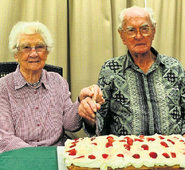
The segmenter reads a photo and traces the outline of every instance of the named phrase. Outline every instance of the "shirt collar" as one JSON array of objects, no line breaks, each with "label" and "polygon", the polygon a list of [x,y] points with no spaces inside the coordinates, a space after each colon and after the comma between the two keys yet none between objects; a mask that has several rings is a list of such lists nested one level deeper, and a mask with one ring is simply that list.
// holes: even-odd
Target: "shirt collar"
[{"label": "shirt collar", "polygon": [[[126,70],[128,68],[132,67],[136,69],[138,69],[138,68],[137,64],[136,66],[131,55],[129,51],[129,49],[127,52],[125,66],[124,65],[124,70]],[[152,53],[156,56],[156,59],[154,64],[159,66],[160,64],[164,64],[161,59],[161,57],[159,53],[152,47],[150,48],[152,49],[150,49]]]},{"label": "shirt collar", "polygon": [[[13,72],[14,76],[15,88],[16,90],[21,88],[27,85],[27,82],[22,75],[20,71],[20,68],[19,63],[18,65],[14,73]],[[42,72],[41,80],[40,81],[44,88],[48,89],[50,88],[49,83],[47,79],[47,71],[43,69]]]}]

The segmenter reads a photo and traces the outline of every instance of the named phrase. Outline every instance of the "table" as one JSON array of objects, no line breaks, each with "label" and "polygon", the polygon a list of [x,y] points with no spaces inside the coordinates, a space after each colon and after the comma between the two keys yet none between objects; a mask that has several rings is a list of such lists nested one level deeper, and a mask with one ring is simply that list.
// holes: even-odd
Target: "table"
[{"label": "table", "polygon": [[0,154],[0,170],[58,170],[57,159],[57,148],[55,147],[31,147],[29,148],[24,148],[8,151]]}]

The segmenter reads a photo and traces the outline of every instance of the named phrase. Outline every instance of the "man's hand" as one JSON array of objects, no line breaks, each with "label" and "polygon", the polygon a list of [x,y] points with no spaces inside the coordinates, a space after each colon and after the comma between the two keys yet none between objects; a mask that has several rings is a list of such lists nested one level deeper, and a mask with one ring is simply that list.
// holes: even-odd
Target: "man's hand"
[{"label": "man's hand", "polygon": [[97,85],[93,85],[82,89],[79,95],[79,98],[80,102],[86,98],[87,97],[93,97],[93,98],[97,104],[98,103],[101,104],[105,102],[105,100],[104,100],[102,92],[99,86]]},{"label": "man's hand", "polygon": [[86,123],[92,125],[90,126],[94,126],[96,122],[95,123],[96,117],[96,113],[101,107],[100,103],[101,104],[105,102],[104,98],[103,98],[101,89],[97,85],[94,85],[90,86],[81,90],[79,97],[80,103],[78,110],[79,115],[84,118],[84,119]]}]

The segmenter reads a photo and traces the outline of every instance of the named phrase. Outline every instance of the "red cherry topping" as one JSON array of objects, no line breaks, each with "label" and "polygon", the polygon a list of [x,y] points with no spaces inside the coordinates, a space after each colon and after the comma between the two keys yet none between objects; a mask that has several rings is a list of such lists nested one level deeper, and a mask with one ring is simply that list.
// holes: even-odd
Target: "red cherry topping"
[{"label": "red cherry topping", "polygon": [[112,142],[107,142],[105,147],[107,148],[113,146]]},{"label": "red cherry topping", "polygon": [[166,158],[170,158],[169,154],[167,153],[163,153],[162,155]]},{"label": "red cherry topping", "polygon": [[108,142],[106,144],[106,148],[113,146],[113,142],[115,141],[113,137],[112,136],[108,136],[107,138]]},{"label": "red cherry topping", "polygon": [[158,154],[154,152],[150,152],[149,155],[150,157],[155,159],[155,157],[156,159],[158,155],[156,155]]},{"label": "red cherry topping", "polygon": [[76,142],[79,142],[79,138],[73,140]]},{"label": "red cherry topping", "polygon": [[149,150],[149,148],[147,144],[143,144],[141,147],[145,150]]},{"label": "red cherry topping", "polygon": [[171,142],[174,146],[175,142],[170,139],[167,139],[167,141]]},{"label": "red cherry topping", "polygon": [[122,154],[117,154],[117,157],[123,157],[124,159],[124,155]]},{"label": "red cherry topping", "polygon": [[155,141],[155,138],[149,137],[148,136],[147,141]]},{"label": "red cherry topping", "polygon": [[102,154],[102,156],[105,160],[108,156],[108,154]]},{"label": "red cherry topping", "polygon": [[122,139],[124,140],[119,140],[119,142],[126,142],[126,140]]},{"label": "red cherry topping", "polygon": [[166,142],[163,141],[159,143],[161,144],[161,145],[165,147],[169,147]]},{"label": "red cherry topping", "polygon": [[144,135],[140,135],[139,137],[140,139],[144,139],[146,137]]},{"label": "red cherry topping", "polygon": [[113,142],[115,141],[112,136],[108,136],[107,138],[108,142],[107,142],[105,147],[107,148],[113,146]]},{"label": "red cherry topping", "polygon": [[124,144],[124,148],[129,151],[130,151],[130,145],[126,144]]},{"label": "red cherry topping", "polygon": [[75,158],[73,159],[78,159],[86,157],[83,155]]},{"label": "red cherry topping", "polygon": [[140,155],[138,154],[134,154],[132,157],[136,159],[139,159],[140,157]]},{"label": "red cherry topping", "polygon": [[171,156],[172,158],[176,158],[176,153],[172,152],[171,151]]},{"label": "red cherry topping", "polygon": [[92,141],[96,139],[95,137],[92,137],[91,140]]},{"label": "red cherry topping", "polygon": [[72,148],[76,146],[76,144],[74,144],[69,147]]},{"label": "red cherry topping", "polygon": [[68,154],[72,156],[76,155],[76,152],[78,152],[74,149],[73,149],[66,151],[70,153]]},{"label": "red cherry topping", "polygon": [[145,141],[142,139],[135,138],[134,141],[143,142]]},{"label": "red cherry topping", "polygon": [[108,140],[112,140],[115,139],[111,136],[108,136],[107,138]]},{"label": "red cherry topping", "polygon": [[159,136],[159,138],[162,139],[160,140],[165,139],[163,136]]},{"label": "red cherry topping", "polygon": [[109,137],[108,142],[112,142],[112,144],[115,140],[110,138]]},{"label": "red cherry topping", "polygon": [[127,144],[131,146],[132,144],[133,146],[133,139],[129,137],[125,137],[126,140],[127,138]]},{"label": "red cherry topping", "polygon": [[180,139],[178,137],[175,136],[172,138],[176,139]]},{"label": "red cherry topping", "polygon": [[89,155],[88,158],[91,159],[95,159],[97,158],[93,155]]},{"label": "red cherry topping", "polygon": [[78,140],[73,141],[75,142],[71,142],[71,144],[75,144],[79,142]]}]

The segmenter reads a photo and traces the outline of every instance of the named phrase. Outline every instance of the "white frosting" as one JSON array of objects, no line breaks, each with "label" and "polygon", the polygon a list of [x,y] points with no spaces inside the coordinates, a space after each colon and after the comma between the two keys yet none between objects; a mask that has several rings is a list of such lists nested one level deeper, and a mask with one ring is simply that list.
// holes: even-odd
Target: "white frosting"
[{"label": "white frosting", "polygon": [[[143,166],[149,167],[153,167],[154,165],[159,166],[166,166],[164,165],[171,166],[178,165],[183,168],[185,168],[185,138],[180,135],[176,135],[164,136],[155,134],[151,136],[145,136],[139,137],[134,135],[128,136],[121,136],[119,137],[114,135],[110,135],[91,138],[85,137],[87,138],[80,138],[76,140],[67,140],[65,144],[65,149],[63,155],[66,166],[70,166],[72,163],[76,166],[94,168],[99,168],[102,170],[107,170],[107,167],[111,167],[112,169],[117,168],[121,168],[126,167],[131,165],[135,167],[135,168],[139,168]],[[151,158],[150,155],[153,152],[157,153],[157,158]],[[142,146],[144,144],[148,146],[148,150],[144,150]],[[127,137],[133,140],[133,144],[127,141]],[[164,153],[170,155],[170,159],[163,156]],[[163,146],[160,142],[164,142],[169,146],[167,147]],[[89,159],[89,155],[97,157],[95,159]],[[140,158],[137,159],[132,156],[138,154]],[[76,151],[76,153],[69,154],[72,149]],[[130,150],[127,150],[124,145],[130,146]],[[117,154],[123,154],[125,157],[118,157]],[[153,141],[148,141],[149,138],[156,139]],[[173,153],[176,155],[174,159],[171,153]],[[105,154],[109,155],[105,159]],[[106,138],[114,138],[112,140]],[[109,142],[109,146],[105,145]]]}]

